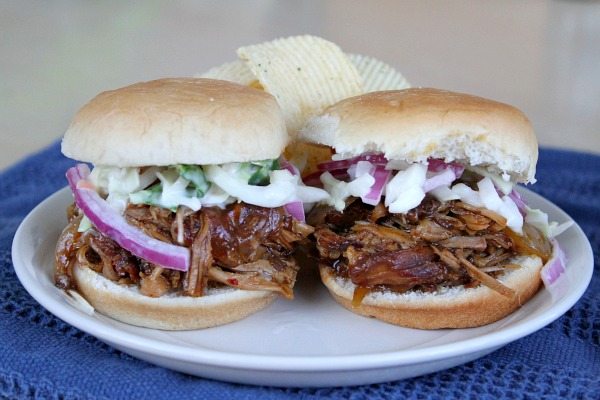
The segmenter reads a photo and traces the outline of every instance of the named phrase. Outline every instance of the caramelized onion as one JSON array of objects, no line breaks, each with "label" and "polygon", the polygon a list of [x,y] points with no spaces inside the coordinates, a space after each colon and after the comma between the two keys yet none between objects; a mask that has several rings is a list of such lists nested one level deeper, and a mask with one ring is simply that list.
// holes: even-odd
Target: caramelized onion
[{"label": "caramelized onion", "polygon": [[387,209],[384,204],[385,203],[379,202],[373,209],[370,216],[369,215],[369,220],[374,223],[376,222],[387,215]]},{"label": "caramelized onion", "polygon": [[514,244],[517,253],[525,255],[535,255],[541,258],[543,263],[546,263],[549,259],[552,252],[552,248],[549,241],[535,228],[528,224],[524,224],[523,228],[524,234],[522,236],[507,228],[505,232]]},{"label": "caramelized onion", "polygon": [[360,286],[356,286],[353,293],[352,303],[352,307],[356,308],[359,307],[365,297],[369,294],[371,290],[369,288]]}]

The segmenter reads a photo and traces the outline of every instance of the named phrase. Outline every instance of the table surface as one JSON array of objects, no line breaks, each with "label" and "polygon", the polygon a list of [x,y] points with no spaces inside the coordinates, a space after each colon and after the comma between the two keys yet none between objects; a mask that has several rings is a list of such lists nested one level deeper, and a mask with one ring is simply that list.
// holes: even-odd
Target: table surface
[{"label": "table surface", "polygon": [[170,76],[189,76],[235,58],[235,50],[242,45],[257,43],[279,37],[307,33],[324,37],[340,45],[345,51],[370,55],[390,63],[400,70],[414,86],[430,86],[471,93],[503,101],[521,108],[531,119],[541,145],[600,152],[600,1],[570,1],[514,0],[498,2],[450,1],[410,1],[346,2],[341,0],[280,2],[265,0],[254,1],[162,2],[154,1],[139,3],[112,1],[90,3],[73,1],[46,3],[26,1],[0,3],[0,169],[62,136],[76,110],[98,92],[138,81]]}]

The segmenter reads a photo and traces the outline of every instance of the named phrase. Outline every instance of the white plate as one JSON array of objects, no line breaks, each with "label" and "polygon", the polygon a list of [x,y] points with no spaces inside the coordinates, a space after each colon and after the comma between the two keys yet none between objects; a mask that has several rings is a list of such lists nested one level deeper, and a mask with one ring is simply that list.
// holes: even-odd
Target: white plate
[{"label": "white plate", "polygon": [[[227,381],[260,385],[287,386],[330,386],[366,384],[412,377],[452,367],[480,357],[540,329],[565,313],[583,294],[591,279],[593,260],[590,244],[579,226],[574,226],[560,236],[560,242],[569,259],[567,276],[572,281],[563,297],[555,300],[545,288],[517,311],[501,321],[480,328],[426,331],[401,328],[350,313],[335,303],[319,282],[315,271],[304,271],[295,289],[296,297],[294,301],[278,300],[270,307],[241,321],[220,327],[197,331],[171,332],[129,326],[98,314],[88,315],[70,305],[62,292],[52,284],[54,247],[59,233],[66,223],[65,208],[73,200],[68,190],[63,189],[42,202],[23,221],[15,236],[12,253],[15,270],[24,287],[41,305],[66,322],[131,355],[158,365],[195,375]],[[529,203],[548,212],[552,220],[564,221],[569,218],[562,210],[536,194],[522,190]]]}]

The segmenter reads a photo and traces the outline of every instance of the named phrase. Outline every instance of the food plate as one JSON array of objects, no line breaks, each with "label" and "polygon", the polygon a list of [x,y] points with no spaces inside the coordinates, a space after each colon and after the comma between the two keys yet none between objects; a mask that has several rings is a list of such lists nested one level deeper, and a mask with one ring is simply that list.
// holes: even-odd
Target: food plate
[{"label": "food plate", "polygon": [[[280,299],[268,308],[241,321],[205,330],[171,332],[135,327],[118,322],[96,313],[90,315],[71,305],[62,291],[54,286],[52,280],[54,247],[59,233],[66,224],[65,209],[73,199],[67,187],[52,195],[35,208],[23,221],[14,238],[12,253],[15,270],[24,287],[39,303],[62,320],[133,356],[161,366],[203,377],[248,384],[280,386],[330,386],[368,384],[417,376],[452,367],[480,357],[538,330],[561,316],[582,296],[592,276],[593,256],[589,242],[579,226],[575,225],[560,236],[559,240],[568,258],[567,274],[560,278],[569,280],[568,290],[559,298],[553,298],[545,288],[516,312],[498,322],[478,328],[428,331],[401,328],[350,313],[335,303],[319,282],[316,271],[304,269],[295,288],[296,298],[292,301]],[[533,192],[521,190],[524,197],[534,207],[538,207],[549,213],[551,219],[562,222],[570,218],[562,210]]]}]

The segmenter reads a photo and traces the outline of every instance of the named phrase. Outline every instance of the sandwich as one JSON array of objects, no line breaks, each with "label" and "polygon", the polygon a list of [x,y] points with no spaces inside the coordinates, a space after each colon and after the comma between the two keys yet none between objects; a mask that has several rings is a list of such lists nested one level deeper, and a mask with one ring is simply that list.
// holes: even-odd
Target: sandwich
[{"label": "sandwich", "polygon": [[527,206],[516,189],[517,183],[533,183],[538,152],[537,141],[530,123],[524,114],[512,106],[470,95],[434,89],[416,88],[403,90],[375,92],[342,100],[311,120],[300,133],[300,140],[330,148],[332,157],[316,166],[317,171],[305,177],[305,183],[325,188],[331,197],[311,211],[308,220],[315,227],[314,238],[321,279],[335,300],[350,311],[406,327],[424,329],[475,327],[494,322],[515,311],[539,290],[543,277],[549,285],[554,282],[564,265],[553,261],[551,270],[542,270],[544,264],[556,259],[559,248],[553,238],[570,225],[549,223],[546,213]]},{"label": "sandwich", "polygon": [[297,169],[280,156],[288,141],[284,119],[276,100],[265,92],[229,82],[207,79],[175,78],[144,82],[99,94],[76,114],[62,141],[62,153],[81,162],[68,170],[66,176],[75,201],[67,209],[68,221],[58,240],[55,259],[55,284],[60,288],[83,297],[96,311],[126,323],[146,327],[170,330],[205,328],[238,320],[264,308],[280,295],[291,300],[298,267],[294,257],[295,248],[313,231],[304,221],[304,203],[321,201],[328,196],[324,190],[303,185]]}]

